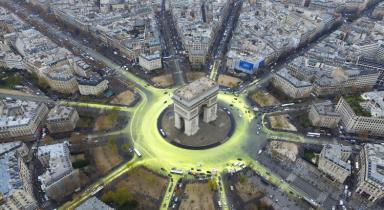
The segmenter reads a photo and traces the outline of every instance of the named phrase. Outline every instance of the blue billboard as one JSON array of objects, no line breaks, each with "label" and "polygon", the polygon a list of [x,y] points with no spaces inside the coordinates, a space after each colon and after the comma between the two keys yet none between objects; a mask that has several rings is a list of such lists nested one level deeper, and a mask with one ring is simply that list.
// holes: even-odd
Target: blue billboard
[{"label": "blue billboard", "polygon": [[249,62],[241,60],[240,61],[236,63],[235,68],[235,69],[249,74],[253,74],[254,72],[255,67],[254,63]]},{"label": "blue billboard", "polygon": [[248,71],[252,71],[254,66],[254,65],[255,64],[244,61],[240,61],[239,63],[239,67],[243,69]]},{"label": "blue billboard", "polygon": [[265,63],[265,60],[264,59],[260,61],[258,67],[259,68],[264,67]]},{"label": "blue billboard", "polygon": [[250,62],[242,60],[238,60],[240,61],[236,62],[235,69],[249,74],[253,74],[257,69],[262,67],[266,64],[265,63],[264,59],[260,59],[259,61],[255,62]]}]

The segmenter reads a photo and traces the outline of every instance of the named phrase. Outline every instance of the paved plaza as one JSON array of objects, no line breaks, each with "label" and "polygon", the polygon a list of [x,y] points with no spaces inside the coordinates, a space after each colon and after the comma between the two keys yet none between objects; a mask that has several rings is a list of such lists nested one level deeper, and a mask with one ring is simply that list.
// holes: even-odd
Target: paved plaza
[{"label": "paved plaza", "polygon": [[161,120],[159,119],[161,128],[162,128],[166,135],[165,139],[172,144],[185,148],[194,149],[205,149],[217,146],[227,141],[229,138],[233,130],[235,125],[234,121],[227,111],[226,111],[221,108],[218,109],[217,118],[214,122],[206,123],[201,119],[199,120],[200,128],[197,133],[192,136],[187,136],[182,130],[178,129],[174,126],[174,113],[172,107],[168,107],[162,114]]}]

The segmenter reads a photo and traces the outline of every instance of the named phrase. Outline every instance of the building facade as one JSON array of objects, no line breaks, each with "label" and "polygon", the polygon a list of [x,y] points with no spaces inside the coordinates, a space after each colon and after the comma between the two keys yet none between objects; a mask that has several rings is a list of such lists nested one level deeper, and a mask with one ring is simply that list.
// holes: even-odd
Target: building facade
[{"label": "building facade", "polygon": [[340,114],[342,124],[345,126],[345,130],[350,133],[361,134],[366,134],[378,136],[384,136],[384,118],[380,117],[364,116],[360,116],[356,115],[354,111],[348,103],[344,98],[341,98],[338,103],[336,107],[336,111]]},{"label": "building facade", "polygon": [[102,94],[106,89],[107,91],[108,87],[109,81],[103,77],[102,77],[98,75],[93,75],[88,78],[78,78],[78,85],[79,91],[81,95],[97,95],[95,96]]},{"label": "building facade", "polygon": [[359,162],[361,166],[358,175],[356,193],[360,194],[365,197],[370,201],[373,202],[384,197],[384,176],[383,172],[384,166],[384,146],[380,144],[365,144],[360,152],[359,157]]},{"label": "building facade", "polygon": [[72,131],[74,130],[79,119],[79,117],[78,113],[76,109],[72,107],[58,106],[58,105],[49,111],[47,118],[46,123],[48,130],[52,133],[65,132]]},{"label": "building facade", "polygon": [[316,103],[312,104],[308,115],[310,121],[312,125],[318,127],[333,128],[337,127],[340,120],[340,116],[339,115],[335,110],[333,104],[329,101],[324,101],[326,102]]},{"label": "building facade", "polygon": [[300,80],[292,76],[288,71],[289,70],[284,68],[275,74],[273,75],[272,82],[274,86],[292,98],[302,98],[309,97],[313,88],[312,84],[311,83],[304,80]]},{"label": "building facade", "polygon": [[377,82],[380,75],[380,72],[369,70],[365,70],[357,72],[351,71],[353,73],[349,74],[342,75],[343,79],[339,79],[339,81],[335,80],[334,78],[330,78],[326,76],[321,77],[321,78],[314,82],[313,87],[313,92],[319,96],[348,94],[363,91],[368,91],[373,89]]},{"label": "building facade", "polygon": [[139,57],[139,65],[146,71],[150,71],[162,68],[162,61],[161,57],[159,53],[158,53],[150,55],[142,54]]},{"label": "building facade", "polygon": [[22,101],[8,102],[4,101],[0,101],[0,109],[1,113],[0,118],[0,139],[7,140],[11,140],[17,137],[32,137],[37,134],[38,128],[39,126],[45,118],[49,111],[46,105],[42,103]]},{"label": "building facade", "polygon": [[27,165],[24,160],[29,151],[26,145],[20,141],[11,142],[0,144],[0,176],[1,180],[0,185],[0,209],[9,210],[15,210],[24,209],[33,210],[38,209],[37,203],[33,195],[32,177]]},{"label": "building facade", "polygon": [[45,170],[43,174],[38,177],[38,179],[41,183],[41,188],[43,192],[45,192],[48,197],[54,200],[60,200],[64,197],[69,195],[76,189],[80,186],[79,170],[73,168],[70,157],[70,153],[67,141],[62,143],[42,146],[38,148],[37,154],[38,158]]},{"label": "building facade", "polygon": [[73,74],[68,74],[64,72],[56,73],[58,72],[51,72],[53,73],[49,73],[46,75],[46,79],[49,85],[52,89],[61,93],[68,93],[66,94],[75,93],[78,89],[78,84],[76,78]]}]

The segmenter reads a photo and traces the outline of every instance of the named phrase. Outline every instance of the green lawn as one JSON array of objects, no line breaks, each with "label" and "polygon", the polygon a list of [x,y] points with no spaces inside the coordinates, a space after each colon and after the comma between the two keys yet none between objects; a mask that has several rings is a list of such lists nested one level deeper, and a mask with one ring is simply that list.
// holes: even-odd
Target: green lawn
[{"label": "green lawn", "polygon": [[121,187],[118,187],[117,189],[113,191],[111,190],[104,193],[101,199],[104,202],[115,207],[119,210],[125,210],[134,209],[138,206],[138,202],[133,198],[133,196],[128,190]]},{"label": "green lawn", "polygon": [[21,85],[21,76],[18,74],[13,74],[15,73],[9,74],[11,73],[6,73],[6,74],[1,76],[2,78],[0,80],[0,88],[7,88],[12,89],[17,85]]},{"label": "green lawn", "polygon": [[349,96],[345,98],[345,99],[355,113],[356,115],[360,116],[371,117],[371,113],[363,109],[359,104],[365,100],[359,95],[357,96]]},{"label": "green lawn", "polygon": [[304,114],[299,116],[298,119],[299,123],[302,127],[307,128],[311,126],[311,123],[307,114],[307,113]]},{"label": "green lawn", "polygon": [[315,154],[314,152],[309,150],[305,150],[304,153],[304,159],[312,163],[315,163]]},{"label": "green lawn", "polygon": [[72,163],[72,164],[74,168],[82,168],[88,165],[89,163],[90,162],[86,159],[80,159],[75,161]]}]

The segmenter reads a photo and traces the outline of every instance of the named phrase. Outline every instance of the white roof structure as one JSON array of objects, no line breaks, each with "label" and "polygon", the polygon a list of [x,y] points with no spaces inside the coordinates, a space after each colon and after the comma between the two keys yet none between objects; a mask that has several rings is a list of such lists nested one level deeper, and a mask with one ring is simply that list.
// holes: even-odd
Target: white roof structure
[{"label": "white roof structure", "polygon": [[14,102],[0,102],[3,105],[0,104],[3,108],[2,111],[0,108],[1,113],[0,114],[0,132],[5,131],[10,128],[15,127],[22,126],[26,126],[32,122],[34,122],[37,117],[38,119],[42,106],[46,106],[42,103],[35,102],[29,101],[22,101],[18,100]]},{"label": "white roof structure", "polygon": [[366,164],[365,171],[365,181],[366,181],[379,188],[384,191],[384,145],[378,144],[367,144],[364,146],[365,154],[365,160]]},{"label": "white roof structure", "polygon": [[20,167],[18,162],[18,158],[16,154],[18,148],[22,147],[22,141],[17,141],[13,142],[0,144],[0,193],[6,197],[10,194],[12,190],[23,189],[23,180],[20,174]]},{"label": "white roof structure", "polygon": [[40,146],[37,153],[38,157],[44,165],[45,162],[47,171],[37,178],[41,181],[43,190],[66,175],[72,172],[73,170],[70,158],[70,154],[68,146],[68,141],[63,143],[53,144],[52,145]]},{"label": "white roof structure", "polygon": [[343,153],[350,153],[352,152],[352,148],[348,146],[341,145],[335,144],[329,144],[324,146],[322,153],[324,157],[325,158],[335,164],[339,166],[348,171],[351,171],[351,165],[348,161],[343,159],[342,156]]},{"label": "white roof structure", "polygon": [[363,99],[367,100],[367,107],[371,113],[371,116],[374,117],[384,117],[384,91],[372,91],[374,92],[370,92],[364,93],[361,95]]},{"label": "white roof structure", "polygon": [[74,209],[77,210],[114,210],[114,208],[112,208],[101,201],[96,197],[94,197],[94,196],[90,198],[76,208]]}]

